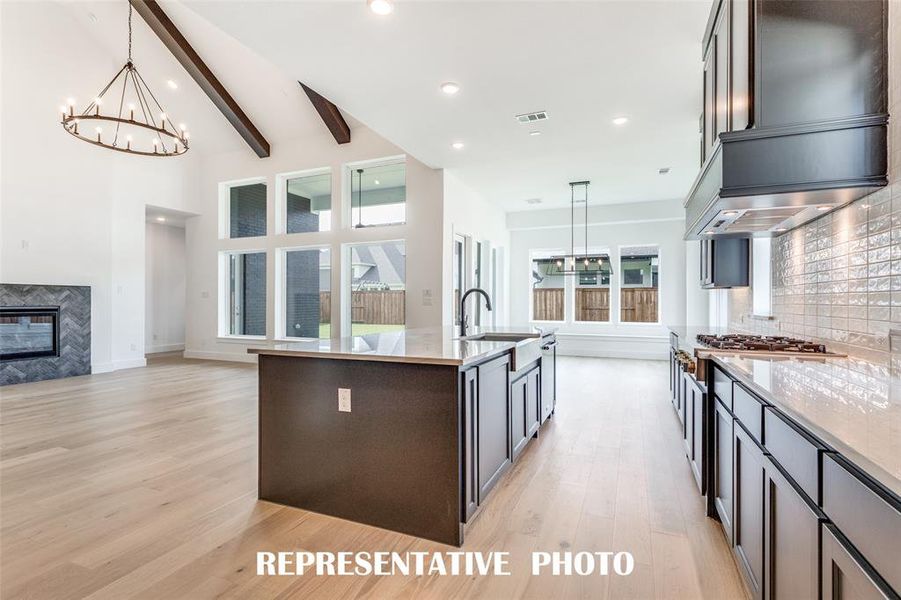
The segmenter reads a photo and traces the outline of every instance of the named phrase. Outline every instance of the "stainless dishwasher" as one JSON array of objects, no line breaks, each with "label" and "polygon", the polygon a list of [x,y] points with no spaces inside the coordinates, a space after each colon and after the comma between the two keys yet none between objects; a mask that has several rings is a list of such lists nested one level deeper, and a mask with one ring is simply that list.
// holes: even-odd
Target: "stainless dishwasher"
[{"label": "stainless dishwasher", "polygon": [[542,353],[541,362],[541,379],[540,412],[542,423],[554,413],[556,405],[556,355],[557,341],[554,335],[542,336],[542,341],[541,349]]}]

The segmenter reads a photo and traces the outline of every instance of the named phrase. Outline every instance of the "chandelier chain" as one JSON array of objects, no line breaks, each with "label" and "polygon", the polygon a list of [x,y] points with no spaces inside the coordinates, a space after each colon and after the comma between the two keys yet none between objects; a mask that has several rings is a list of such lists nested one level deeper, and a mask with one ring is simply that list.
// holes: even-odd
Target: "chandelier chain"
[{"label": "chandelier chain", "polygon": [[132,61],[132,6],[129,1],[128,8],[128,62],[131,63]]}]

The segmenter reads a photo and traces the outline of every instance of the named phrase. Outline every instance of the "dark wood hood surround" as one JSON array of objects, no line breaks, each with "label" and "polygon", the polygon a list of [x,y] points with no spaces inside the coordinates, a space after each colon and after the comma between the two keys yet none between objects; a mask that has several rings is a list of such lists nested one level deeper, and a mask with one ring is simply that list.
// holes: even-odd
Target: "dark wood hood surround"
[{"label": "dark wood hood surround", "polygon": [[819,206],[837,208],[887,185],[887,100],[888,78],[887,53],[887,3],[883,0],[720,0],[714,3],[703,42],[704,74],[704,111],[701,117],[701,170],[686,199],[686,240],[710,236],[772,236],[822,215]]}]

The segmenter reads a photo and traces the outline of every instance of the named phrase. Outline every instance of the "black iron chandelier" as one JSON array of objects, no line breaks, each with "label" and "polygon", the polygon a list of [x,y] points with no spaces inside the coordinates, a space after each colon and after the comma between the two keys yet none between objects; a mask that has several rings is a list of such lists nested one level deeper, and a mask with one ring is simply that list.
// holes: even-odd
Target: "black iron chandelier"
[{"label": "black iron chandelier", "polygon": [[[75,112],[75,100],[71,98],[61,108],[61,124],[68,133],[86,142],[112,150],[146,156],[176,156],[186,153],[189,147],[189,134],[184,123],[176,126],[149,89],[132,60],[132,7],[129,2],[128,21],[128,60],[91,103],[80,113]],[[102,109],[108,92],[114,104],[118,104],[117,113],[103,114]],[[104,132],[104,125],[108,126],[108,132]]]},{"label": "black iron chandelier", "polygon": [[[593,254],[589,253],[588,232],[588,187],[591,181],[578,181],[569,183],[571,190],[571,253],[556,256],[554,262],[549,266],[548,275],[576,275],[606,272],[612,274],[612,265],[608,254]],[[585,229],[585,241],[584,252],[580,254],[575,253],[574,239],[576,223],[575,222],[575,208],[576,200],[575,191],[577,187],[581,187],[584,193],[583,200],[585,207],[584,225]]]}]

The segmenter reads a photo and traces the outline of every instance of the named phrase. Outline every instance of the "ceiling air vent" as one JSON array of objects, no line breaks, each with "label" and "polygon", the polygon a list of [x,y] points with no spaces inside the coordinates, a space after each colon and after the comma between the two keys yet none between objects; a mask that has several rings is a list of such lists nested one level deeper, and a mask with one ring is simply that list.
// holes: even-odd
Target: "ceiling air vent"
[{"label": "ceiling air vent", "polygon": [[539,198],[532,198],[526,200],[526,203],[531,205],[538,204],[542,203],[542,200]]},{"label": "ceiling air vent", "polygon": [[518,122],[522,124],[526,124],[544,121],[549,119],[548,115],[546,111],[538,111],[536,112],[528,113],[517,115],[516,114],[515,118]]}]

